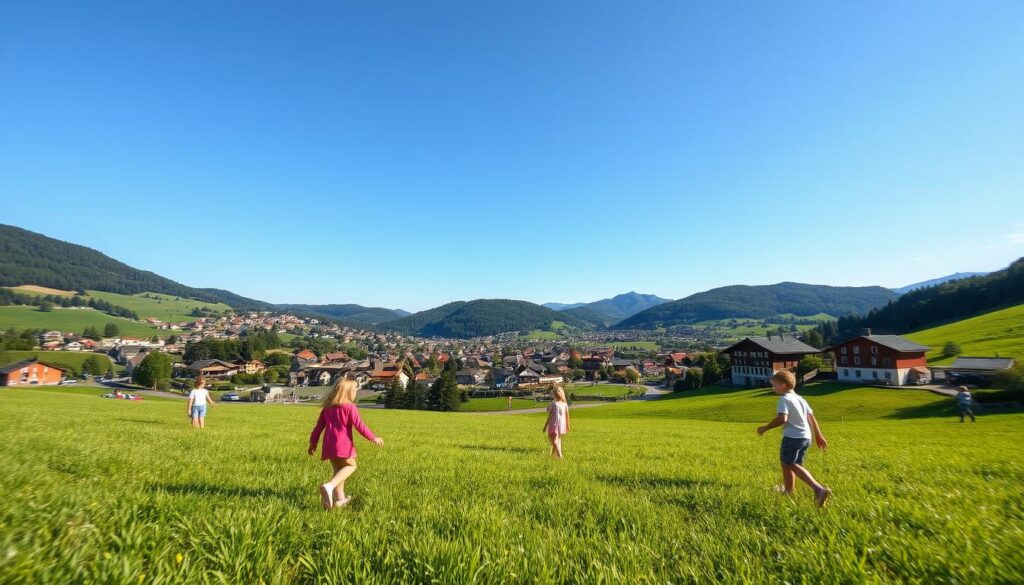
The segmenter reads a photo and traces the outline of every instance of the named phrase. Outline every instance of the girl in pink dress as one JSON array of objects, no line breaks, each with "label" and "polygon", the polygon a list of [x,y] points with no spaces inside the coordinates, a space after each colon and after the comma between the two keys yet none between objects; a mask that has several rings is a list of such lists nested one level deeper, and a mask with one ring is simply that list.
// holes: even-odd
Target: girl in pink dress
[{"label": "girl in pink dress", "polygon": [[346,480],[356,471],[356,451],[354,447],[352,429],[354,428],[368,440],[381,447],[384,443],[383,439],[374,435],[361,419],[355,402],[358,386],[354,379],[341,378],[324,400],[318,420],[310,436],[308,454],[314,456],[322,432],[323,436],[322,460],[329,460],[332,466],[333,474],[330,480],[320,486],[321,500],[325,510],[344,506],[352,500],[345,495],[344,485]]},{"label": "girl in pink dress", "polygon": [[562,458],[562,436],[568,433],[570,427],[569,422],[568,406],[565,395],[564,390],[560,388],[556,388],[552,390],[552,401],[547,410],[548,414],[545,424],[544,429],[552,445],[551,454],[553,458]]}]

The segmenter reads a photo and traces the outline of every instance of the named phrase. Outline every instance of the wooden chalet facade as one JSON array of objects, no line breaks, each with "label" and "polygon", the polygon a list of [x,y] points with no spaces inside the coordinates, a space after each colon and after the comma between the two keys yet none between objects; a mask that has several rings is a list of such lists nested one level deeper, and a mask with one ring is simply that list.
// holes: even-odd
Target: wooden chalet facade
[{"label": "wooden chalet facade", "polygon": [[842,382],[880,384],[891,386],[899,386],[931,380],[931,372],[927,366],[926,353],[930,347],[916,343],[896,335],[873,335],[868,331],[863,335],[849,339],[830,348],[835,357],[835,366],[838,380]]},{"label": "wooden chalet facade", "polygon": [[786,369],[794,369],[802,358],[809,354],[818,354],[819,350],[794,338],[793,337],[748,337],[721,351],[730,357],[730,374],[732,384],[751,387],[766,385],[771,375],[776,371]]}]

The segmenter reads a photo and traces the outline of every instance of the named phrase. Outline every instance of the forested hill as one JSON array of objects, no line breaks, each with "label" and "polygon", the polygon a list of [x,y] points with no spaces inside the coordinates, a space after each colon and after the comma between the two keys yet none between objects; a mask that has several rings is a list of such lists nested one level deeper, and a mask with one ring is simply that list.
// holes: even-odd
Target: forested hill
[{"label": "forested hill", "polygon": [[458,301],[411,315],[382,325],[386,329],[412,335],[463,338],[467,338],[516,331],[526,332],[538,329],[547,330],[558,320],[568,326],[581,329],[591,329],[593,325],[574,316],[560,313],[539,305],[524,301],[497,299],[481,299],[468,302]]},{"label": "forested hill", "polygon": [[985,275],[956,280],[908,292],[885,306],[873,311],[862,311],[858,317],[840,319],[838,325],[840,337],[858,333],[865,328],[872,328],[873,332],[901,334],[944,323],[964,319],[982,312],[1010,305],[1024,303],[1024,257],[1002,270]]},{"label": "forested hill", "polygon": [[894,291],[881,287],[838,287],[785,282],[780,284],[751,286],[743,285],[726,286],[695,294],[685,298],[649,308],[618,323],[616,329],[644,329],[674,326],[727,318],[768,318],[785,314],[804,316],[820,314],[839,315],[863,314],[874,308],[883,306],[898,295]]},{"label": "forested hill", "polygon": [[282,310],[311,314],[323,315],[332,318],[365,325],[374,325],[386,323],[410,315],[407,312],[379,307],[367,307],[356,304],[332,304],[320,305],[298,304],[278,304],[277,307]]},{"label": "forested hill", "polygon": [[90,248],[57,240],[13,226],[0,224],[0,286],[14,286],[29,284],[65,290],[87,289],[126,294],[148,292],[161,293],[212,302],[222,302],[237,310],[272,310],[273,306],[264,302],[240,296],[225,290],[192,288],[150,272],[133,268]]}]

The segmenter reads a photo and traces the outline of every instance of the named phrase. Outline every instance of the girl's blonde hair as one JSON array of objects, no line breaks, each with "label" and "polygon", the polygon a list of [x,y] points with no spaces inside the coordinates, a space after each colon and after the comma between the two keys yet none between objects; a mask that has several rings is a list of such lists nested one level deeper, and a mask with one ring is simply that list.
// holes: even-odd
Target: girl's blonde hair
[{"label": "girl's blonde hair", "polygon": [[567,401],[565,393],[563,388],[559,387],[552,388],[552,394],[557,402],[567,403]]},{"label": "girl's blonde hair", "polygon": [[205,378],[206,377],[201,374],[197,377],[195,385],[196,388],[200,388],[204,386],[206,382]]},{"label": "girl's blonde hair", "polygon": [[358,392],[358,383],[353,379],[342,376],[335,384],[330,392],[324,399],[322,403],[322,408],[328,408],[341,405],[347,403],[354,403]]}]

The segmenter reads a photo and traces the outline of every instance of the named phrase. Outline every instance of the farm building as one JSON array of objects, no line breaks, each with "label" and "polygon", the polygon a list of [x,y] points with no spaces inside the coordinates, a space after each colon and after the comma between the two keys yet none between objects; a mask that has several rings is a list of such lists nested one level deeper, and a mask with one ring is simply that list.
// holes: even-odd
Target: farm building
[{"label": "farm building", "polygon": [[868,329],[865,334],[849,339],[830,348],[834,355],[838,380],[844,382],[884,384],[894,386],[901,386],[918,382],[926,382],[931,380],[931,372],[927,365],[925,354],[931,347],[916,343],[896,335],[873,335]]},{"label": "farm building", "polygon": [[205,360],[199,360],[189,365],[188,368],[195,376],[202,375],[208,378],[228,378],[240,372],[240,368],[233,364],[215,359],[209,359]]},{"label": "farm building", "polygon": [[0,386],[41,385],[52,385],[60,383],[66,371],[58,366],[39,361],[35,357],[0,368]]},{"label": "farm building", "polygon": [[1003,371],[1014,367],[1016,361],[1012,358],[992,357],[958,356],[950,366],[932,368],[944,372],[947,383],[958,384],[962,383],[971,384],[977,383],[988,384],[992,382],[996,375]]},{"label": "farm building", "polygon": [[767,384],[770,376],[778,370],[795,368],[802,358],[809,354],[818,354],[819,350],[791,337],[775,336],[777,337],[748,337],[722,350],[722,353],[729,355],[731,366],[730,371],[733,384],[747,386],[758,386]]}]

